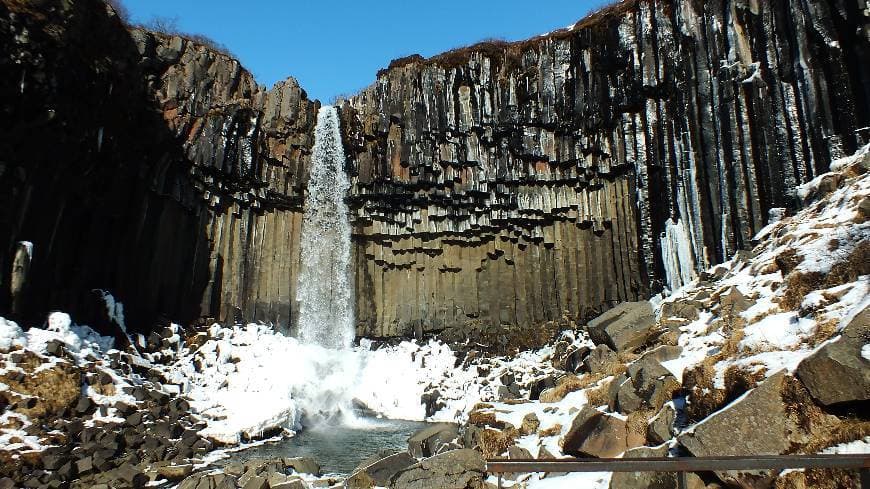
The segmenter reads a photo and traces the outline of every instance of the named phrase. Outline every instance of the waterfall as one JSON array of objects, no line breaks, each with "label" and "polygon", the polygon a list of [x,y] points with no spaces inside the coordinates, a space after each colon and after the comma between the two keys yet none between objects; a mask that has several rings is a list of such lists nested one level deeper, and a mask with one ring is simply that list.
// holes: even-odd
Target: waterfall
[{"label": "waterfall", "polygon": [[350,185],[343,168],[345,160],[340,131],[338,114],[334,107],[324,106],[319,110],[315,132],[315,141],[311,161],[301,238],[301,260],[297,296],[299,307],[298,329],[300,342],[335,349],[343,349],[351,346],[355,336],[351,305],[352,296],[349,280],[350,247],[351,229],[344,197]]}]

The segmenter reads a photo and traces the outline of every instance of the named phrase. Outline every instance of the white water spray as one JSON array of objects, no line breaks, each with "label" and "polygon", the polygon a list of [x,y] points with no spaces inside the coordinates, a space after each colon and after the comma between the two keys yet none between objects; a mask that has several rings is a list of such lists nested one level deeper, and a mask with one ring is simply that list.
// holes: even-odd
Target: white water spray
[{"label": "white water spray", "polygon": [[352,312],[352,295],[349,280],[350,245],[351,229],[344,197],[350,186],[343,168],[345,160],[337,112],[332,106],[325,106],[319,109],[307,191],[307,197],[301,236],[301,253],[302,257],[297,296],[299,307],[298,331],[301,342],[333,349],[345,349],[351,346],[355,336]]}]

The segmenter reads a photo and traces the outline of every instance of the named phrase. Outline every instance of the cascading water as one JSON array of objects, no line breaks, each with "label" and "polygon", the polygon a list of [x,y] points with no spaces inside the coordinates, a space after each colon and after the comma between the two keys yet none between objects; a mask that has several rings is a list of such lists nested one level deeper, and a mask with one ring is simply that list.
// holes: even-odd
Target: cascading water
[{"label": "cascading water", "polygon": [[300,379],[294,384],[292,396],[296,401],[300,412],[309,422],[317,423],[330,419],[347,423],[354,420],[351,392],[360,370],[360,357],[351,349],[355,334],[351,304],[352,294],[349,279],[350,245],[351,230],[344,198],[350,186],[343,168],[345,160],[337,111],[334,107],[326,106],[319,109],[311,161],[301,238],[301,260],[297,297],[299,305],[298,328],[299,345],[286,364]]},{"label": "cascading water", "polygon": [[298,331],[301,342],[333,349],[342,349],[350,347],[355,336],[351,303],[352,295],[348,277],[349,271],[351,229],[344,197],[350,185],[343,169],[345,158],[341,138],[338,114],[334,107],[324,106],[319,110],[318,115],[301,237],[301,249],[302,259],[300,271],[297,298],[299,305]]}]

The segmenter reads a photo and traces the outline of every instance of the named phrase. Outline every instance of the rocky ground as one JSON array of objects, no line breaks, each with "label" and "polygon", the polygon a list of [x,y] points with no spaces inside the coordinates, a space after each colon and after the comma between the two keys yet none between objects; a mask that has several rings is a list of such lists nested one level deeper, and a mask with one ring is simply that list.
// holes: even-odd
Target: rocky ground
[{"label": "rocky ground", "polygon": [[[757,235],[755,249],[742,251],[666,298],[622,304],[585,325],[559,324],[533,332],[516,330],[509,336],[470,326],[447,345],[433,340],[380,344],[364,341],[355,351],[328,358],[324,351],[309,351],[263,325],[190,327],[168,326],[147,336],[127,335],[116,313],[117,337],[101,336],[62,313],[51,313],[45,325],[27,330],[3,319],[0,328],[0,487],[164,487],[197,488],[420,487],[484,487],[494,481],[485,471],[485,458],[526,458],[770,454],[870,451],[870,309],[870,223],[870,148],[853,156],[834,163],[833,170],[799,189],[804,208],[790,217],[785,212]],[[390,417],[439,421],[410,438],[408,452],[375,454],[349,475],[324,475],[315,460],[287,458],[218,465],[211,463],[239,444],[293,434],[309,404],[310,383],[324,384],[357,405]],[[693,473],[692,487],[853,487],[858,482],[852,472],[788,471],[781,473]],[[676,487],[670,474],[517,474],[509,476],[509,486],[535,488],[582,484],[597,488]],[[350,372],[357,372],[344,384],[336,382]]]}]

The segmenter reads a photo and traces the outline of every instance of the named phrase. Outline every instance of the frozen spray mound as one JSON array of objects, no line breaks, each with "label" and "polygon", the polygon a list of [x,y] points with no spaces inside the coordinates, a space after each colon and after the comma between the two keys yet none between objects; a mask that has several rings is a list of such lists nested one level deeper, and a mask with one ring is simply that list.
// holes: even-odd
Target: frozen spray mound
[{"label": "frozen spray mound", "polygon": [[339,415],[345,424],[364,423],[348,412],[355,401],[390,419],[425,420],[425,409],[420,400],[426,387],[451,374],[456,357],[449,347],[433,342],[421,345],[410,341],[373,351],[366,340],[359,347],[337,350],[304,343],[295,338],[285,336],[264,325],[249,324],[230,328],[214,325],[209,332],[209,339],[195,351],[183,351],[170,372],[192,400],[192,406],[208,420],[208,428],[202,434],[227,443],[236,443],[244,437],[257,437],[273,429],[295,430],[301,428],[305,419],[315,416],[332,417]]}]

